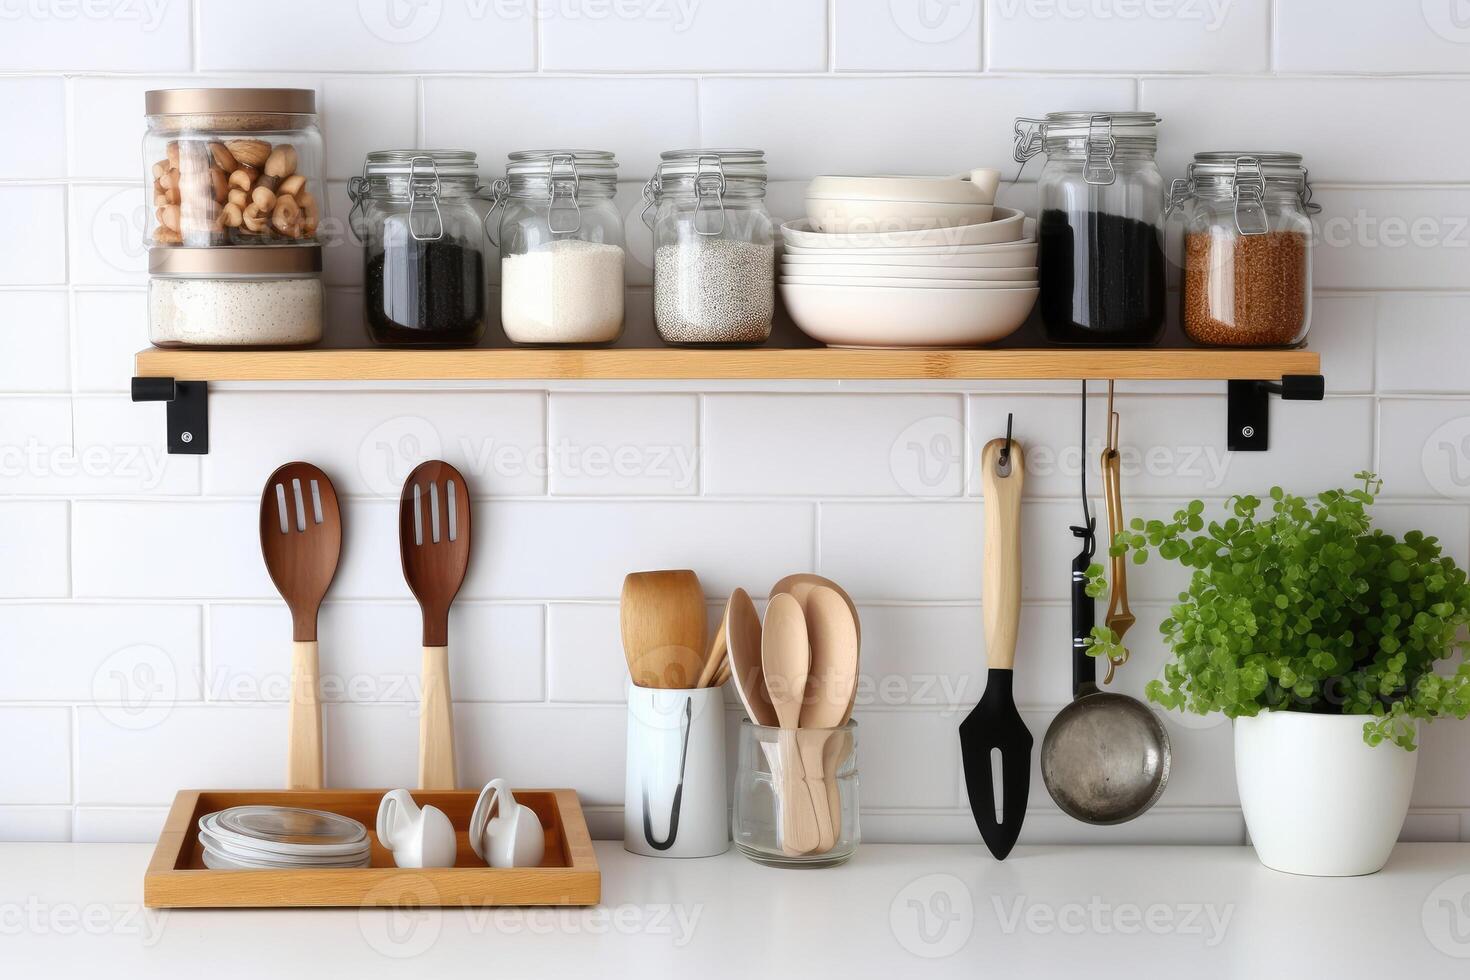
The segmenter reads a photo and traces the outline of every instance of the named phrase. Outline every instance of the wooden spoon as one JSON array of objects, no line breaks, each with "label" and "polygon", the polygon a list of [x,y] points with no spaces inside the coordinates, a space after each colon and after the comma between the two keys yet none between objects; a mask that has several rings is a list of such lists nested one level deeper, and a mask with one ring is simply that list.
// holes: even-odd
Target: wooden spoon
[{"label": "wooden spoon", "polygon": [[471,550],[471,512],[469,488],[461,473],[444,461],[428,461],[415,468],[405,482],[400,500],[399,519],[400,552],[405,579],[421,607],[423,619],[423,645],[419,783],[421,789],[454,789],[456,772],[447,641],[449,609],[465,578]]},{"label": "wooden spoon", "polygon": [[319,789],[323,787],[322,735],[317,632],[318,611],[339,563],[342,535],[340,509],[333,485],[320,469],[306,462],[291,462],[273,471],[262,492],[259,527],[262,552],[269,575],[291,611],[293,622],[293,646],[288,733],[287,787],[291,789]]},{"label": "wooden spoon", "polygon": [[729,665],[735,681],[736,692],[749,718],[754,724],[765,727],[776,727],[777,717],[766,687],[762,664],[762,624],[754,604],[745,590],[737,588],[732,592],[727,605],[727,638],[729,654]]},{"label": "wooden spoon", "polygon": [[762,633],[761,662],[768,692],[780,725],[778,748],[783,850],[789,854],[803,854],[819,846],[819,833],[812,795],[806,783],[796,737],[810,669],[810,649],[806,623],[799,601],[785,593],[772,597],[768,605]]},{"label": "wooden spoon", "polygon": [[715,680],[728,662],[728,641],[727,636],[729,616],[729,605],[728,600],[721,621],[710,644],[710,649],[695,687],[720,686]]},{"label": "wooden spoon", "polygon": [[620,600],[621,635],[631,678],[637,686],[650,688],[687,689],[694,687],[704,668],[707,615],[704,595],[697,575],[692,570],[663,570],[632,573],[625,577]]},{"label": "wooden spoon", "polygon": [[[814,573],[799,573],[784,577],[773,586],[769,595],[784,593],[792,594],[802,605],[804,614],[810,615],[807,606],[809,596],[814,589],[823,587],[833,590],[841,597],[848,607],[857,631],[858,645],[860,652],[861,640],[861,624],[857,608],[847,592],[836,582]],[[852,713],[857,687],[854,683],[848,705],[846,715],[840,724],[845,724]]]},{"label": "wooden spoon", "polygon": [[836,833],[835,820],[829,803],[835,783],[827,772],[824,760],[825,748],[835,729],[846,723],[857,679],[858,655],[857,625],[850,608],[839,593],[827,586],[816,586],[809,591],[804,605],[811,655],[805,702],[801,708],[798,739],[803,767],[816,812],[819,835],[818,851],[824,853],[834,846]]}]

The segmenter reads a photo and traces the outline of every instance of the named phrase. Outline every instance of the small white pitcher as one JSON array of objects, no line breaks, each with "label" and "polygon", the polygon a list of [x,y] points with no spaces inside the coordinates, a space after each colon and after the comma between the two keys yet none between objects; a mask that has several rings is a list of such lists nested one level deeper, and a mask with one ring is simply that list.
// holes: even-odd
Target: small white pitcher
[{"label": "small white pitcher", "polygon": [[538,867],[543,859],[545,846],[544,830],[535,812],[517,801],[505,780],[497,778],[490,781],[481,792],[471,816],[469,827],[469,837],[473,851],[492,868]]},{"label": "small white pitcher", "polygon": [[386,794],[381,801],[376,820],[376,833],[380,842],[391,851],[396,865],[401,868],[446,868],[455,866],[457,851],[455,831],[447,815],[431,804],[419,808],[407,789],[395,789]]}]

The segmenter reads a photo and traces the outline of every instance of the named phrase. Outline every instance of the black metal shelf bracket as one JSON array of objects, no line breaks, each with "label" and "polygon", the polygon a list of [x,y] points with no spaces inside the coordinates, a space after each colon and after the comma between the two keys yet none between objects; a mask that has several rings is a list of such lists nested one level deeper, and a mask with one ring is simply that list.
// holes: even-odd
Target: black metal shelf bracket
[{"label": "black metal shelf bracket", "polygon": [[202,381],[179,381],[165,377],[132,377],[131,382],[131,399],[135,402],[166,402],[167,453],[172,454],[204,455],[209,453],[209,428],[207,394],[207,383]]},{"label": "black metal shelf bracket", "polygon": [[1269,447],[1270,394],[1279,394],[1283,400],[1322,401],[1325,391],[1325,378],[1321,375],[1283,375],[1280,382],[1235,380],[1228,381],[1227,428],[1227,448],[1231,451],[1266,451]]}]

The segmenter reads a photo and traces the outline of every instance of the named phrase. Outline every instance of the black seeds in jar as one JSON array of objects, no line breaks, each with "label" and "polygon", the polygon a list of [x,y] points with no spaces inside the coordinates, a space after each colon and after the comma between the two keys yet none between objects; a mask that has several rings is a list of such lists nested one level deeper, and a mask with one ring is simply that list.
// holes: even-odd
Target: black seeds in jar
[{"label": "black seeds in jar", "polygon": [[486,327],[486,302],[484,288],[484,259],[480,250],[451,240],[409,240],[387,244],[381,252],[370,248],[365,273],[365,300],[368,323],[374,340],[380,344],[408,346],[473,346],[481,339]]},{"label": "black seeds in jar", "polygon": [[1132,218],[1098,211],[1067,211],[1052,209],[1043,212],[1039,222],[1039,307],[1048,338],[1063,343],[1137,345],[1157,343],[1165,325],[1165,273],[1164,254],[1155,225]]}]

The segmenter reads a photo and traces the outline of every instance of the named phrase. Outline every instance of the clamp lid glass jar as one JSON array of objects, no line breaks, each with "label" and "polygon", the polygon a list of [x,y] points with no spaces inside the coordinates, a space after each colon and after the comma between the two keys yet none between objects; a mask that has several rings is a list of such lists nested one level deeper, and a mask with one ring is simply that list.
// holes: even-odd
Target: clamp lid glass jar
[{"label": "clamp lid glass jar", "polygon": [[1059,343],[1134,345],[1157,343],[1165,326],[1165,265],[1161,237],[1165,186],[1155,160],[1159,117],[1149,112],[1058,112],[1041,119],[1018,119],[1015,128],[1015,159],[1021,163],[1044,151],[1048,159],[1039,178],[1040,217],[1038,221],[1040,312],[1048,338]]},{"label": "clamp lid glass jar", "polygon": [[365,244],[364,300],[370,333],[376,342],[388,345],[453,347],[474,346],[486,329],[485,248],[480,216],[471,203],[482,193],[475,153],[461,150],[386,150],[368,154],[363,173],[348,184],[353,206],[349,219],[353,232]]},{"label": "clamp lid glass jar", "polygon": [[1215,151],[1196,154],[1187,176],[1172,183],[1168,210],[1178,212],[1184,225],[1182,319],[1187,336],[1201,344],[1244,347],[1295,346],[1305,341],[1310,326],[1312,213],[1319,209],[1311,203],[1311,187],[1300,154],[1256,151]]},{"label": "clamp lid glass jar", "polygon": [[302,89],[235,88],[150,90],[145,95],[147,130],[143,144],[149,202],[146,239],[150,245],[227,246],[292,244],[315,239],[320,218],[323,152],[315,111],[315,91]]},{"label": "clamp lid glass jar", "polygon": [[699,345],[750,345],[764,343],[770,336],[774,306],[774,227],[765,204],[767,172],[763,151],[746,149],[688,149],[664,152],[655,175],[645,184],[643,219],[655,233],[654,310],[658,332],[667,343]]},{"label": "clamp lid glass jar", "polygon": [[149,340],[158,347],[238,348],[299,347],[317,343],[321,339],[323,318],[322,251],[318,244],[272,248],[188,247],[160,248],[149,251]]},{"label": "clamp lid glass jar", "polygon": [[[624,321],[624,222],[613,201],[617,186],[617,163],[611,152],[579,150],[535,150],[510,154],[506,177],[496,184],[495,203],[499,209],[498,240],[501,256],[501,319],[506,335],[513,343],[531,345],[605,345],[620,338]],[[495,209],[486,218],[488,228]]]}]

